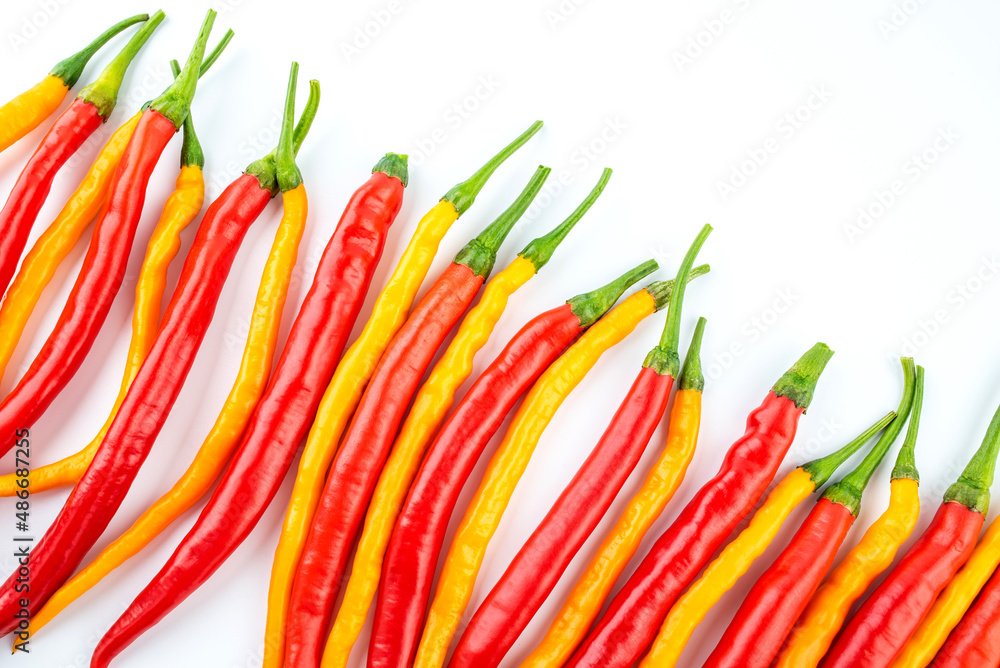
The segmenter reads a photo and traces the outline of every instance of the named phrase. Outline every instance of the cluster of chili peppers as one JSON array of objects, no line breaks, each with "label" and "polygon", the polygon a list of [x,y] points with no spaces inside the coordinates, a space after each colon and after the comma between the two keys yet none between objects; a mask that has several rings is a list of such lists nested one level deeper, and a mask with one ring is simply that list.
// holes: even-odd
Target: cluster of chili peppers
[{"label": "cluster of chili peppers", "polygon": [[[543,636],[519,664],[524,668],[667,668],[681,664],[687,643],[703,619],[767,551],[798,507],[874,439],[855,469],[825,489],[787,543],[749,589],[707,661],[711,668],[997,668],[1000,657],[1000,520],[982,535],[1000,445],[999,408],[980,447],[914,545],[903,550],[920,517],[916,447],[924,394],[924,369],[905,357],[900,405],[837,450],[793,469],[768,492],[833,351],[819,342],[777,380],[721,462],[719,472],[693,495],[623,582],[622,575],[681,484],[697,449],[705,381],[700,359],[707,320],[699,317],[682,364],[681,317],[687,283],[710,270],[695,261],[712,227],[703,226],[670,281],[654,281],[618,303],[625,291],[659,268],[652,259],[527,321],[474,379],[474,364],[518,290],[538,273],[607,188],[610,168],[565,220],[532,241],[490,279],[504,242],[542,189],[551,169],[540,165],[511,204],[471,240],[416,299],[446,231],[471,207],[494,173],[543,126],[536,122],[439,201],[420,221],[357,339],[347,346],[408,185],[407,156],[385,153],[346,205],[283,343],[279,333],[309,212],[305,181],[295,161],[319,108],[319,83],[311,80],[308,101],[296,122],[298,63],[291,64],[277,148],[248,166],[206,209],[161,318],[169,267],[181,250],[181,232],[198,218],[205,200],[204,155],[190,110],[198,80],[227,47],[232,30],[206,55],[215,12],[209,10],[183,69],[173,60],[174,82],[113,133],[65,206],[25,255],[27,240],[60,168],[111,114],[127,69],[164,17],[163,11],[126,18],[60,64],[40,83],[0,108],[0,152],[53,115],[96,51],[130,25],[143,24],[108,66],[53,123],[17,179],[0,215],[0,376],[55,270],[95,221],[87,254],[60,317],[32,364],[0,403],[0,453],[7,453],[71,380],[91,348],[122,284],[153,170],[174,134],[183,132],[179,175],[147,243],[135,292],[132,335],[118,397],[104,426],[86,448],[54,464],[0,476],[0,495],[19,498],[68,484],[74,486],[58,516],[31,552],[29,598],[20,568],[0,586],[0,631],[15,634],[14,651],[206,497],[207,503],[165,564],[101,638],[89,665],[103,668],[206,582],[248,537],[276,497],[304,443],[274,560],[265,615],[264,668],[346,668],[369,613],[375,614],[366,657],[368,668],[494,668],[504,661],[606,516],[664,421],[666,432],[655,460],[565,597]],[[160,498],[86,565],[79,567],[113,520],[186,383],[247,230],[280,193],[283,211],[261,276],[241,363],[227,400],[186,471]],[[664,330],[591,452],[474,611],[469,607],[490,544],[555,413],[602,356],[648,317],[666,308]],[[869,483],[906,425],[906,434],[891,472],[889,506],[839,562]],[[468,483],[471,500],[460,514],[459,498]],[[763,498],[744,529],[732,535]]]}]

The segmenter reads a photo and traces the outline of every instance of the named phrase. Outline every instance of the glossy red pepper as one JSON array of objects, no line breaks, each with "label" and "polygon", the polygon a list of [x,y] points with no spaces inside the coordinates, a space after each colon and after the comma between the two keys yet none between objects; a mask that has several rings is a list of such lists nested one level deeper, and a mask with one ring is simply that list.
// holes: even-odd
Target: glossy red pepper
[{"label": "glossy red pepper", "polygon": [[540,166],[516,201],[459,253],[455,260],[430,288],[386,349],[366,389],[333,462],[294,578],[286,626],[285,667],[319,666],[328,629],[352,547],[380,473],[413,394],[440,345],[464,313],[491,272],[500,245],[537,195],[551,169]]},{"label": "glossy red pepper", "polygon": [[[371,668],[411,665],[420,639],[437,562],[451,516],[463,486],[485,448],[519,398],[531,387],[545,369],[616,302],[626,288],[657,269],[655,261],[646,262],[605,286],[570,299],[563,305],[542,313],[524,325],[474,383],[444,423],[430,447],[413,482],[394,529],[384,559],[367,662]],[[646,288],[660,309],[668,303],[673,283],[655,283]],[[708,268],[700,267],[696,273],[702,273]]]},{"label": "glossy red pepper", "polygon": [[[674,284],[678,287],[671,299],[661,342],[649,354],[631,388],[590,456],[519,552],[474,615],[459,642],[449,664],[451,668],[492,668],[498,665],[550,593],[575,555],[598,524],[636,464],[662,418],[679,368],[678,342],[684,291],[694,260],[712,228],[706,225],[690,248],[679,269]],[[700,365],[697,352],[704,325],[700,320],[688,364],[700,380]]]},{"label": "glossy red pepper", "polygon": [[778,654],[784,641],[829,570],[859,511],[862,494],[870,479],[901,431],[910,414],[915,393],[915,370],[912,358],[903,358],[904,393],[893,421],[858,467],[843,479],[828,488],[786,547],[752,587],[704,667],[709,668],[767,668]]},{"label": "glossy red pepper", "polygon": [[108,196],[94,229],[89,248],[80,272],[57,323],[26,373],[0,406],[0,455],[8,452],[13,445],[15,430],[31,427],[78,370],[104,322],[124,278],[129,254],[143,208],[148,181],[166,145],[182,125],[194,94],[207,39],[215,13],[210,12],[183,74],[144,111],[109,186]]},{"label": "glossy red pepper", "polygon": [[996,571],[991,577],[958,625],[954,628],[930,665],[933,668],[996,668],[1000,663],[1000,571]]},{"label": "glossy red pepper", "polygon": [[276,494],[313,419],[323,393],[332,376],[363,302],[384,246],[386,235],[400,208],[407,176],[405,157],[388,153],[376,166],[370,179],[354,194],[322,256],[311,287],[296,318],[267,389],[224,476],[196,522],[158,574],[149,583],[101,641],[95,653],[91,668],[101,668],[203,584],[249,535]]},{"label": "glossy red pepper", "polygon": [[595,668],[626,668],[638,660],[653,640],[666,614],[677,598],[751,509],[769,485],[794,438],[799,418],[811,401],[816,382],[833,352],[820,342],[804,355],[778,382],[762,403],[748,418],[746,432],[728,451],[718,474],[699,491],[652,547],[635,572],[612,601],[608,610],[571,659],[567,666]]},{"label": "glossy red pepper", "polygon": [[1000,451],[1000,408],[991,421],[981,445],[957,481],[945,493],[944,500],[928,527],[891,572],[861,606],[853,618],[847,623],[821,664],[822,668],[847,668],[860,665],[876,668],[889,666],[918,626],[940,593],[973,552],[988,509],[997,456]]},{"label": "glossy red pepper", "polygon": [[0,295],[4,294],[15,271],[35,220],[47,197],[57,172],[103,122],[109,117],[115,106],[117,95],[127,68],[164,17],[163,11],[159,11],[150,17],[124,48],[93,83],[83,89],[66,111],[58,118],[46,134],[20,174],[0,214]]}]

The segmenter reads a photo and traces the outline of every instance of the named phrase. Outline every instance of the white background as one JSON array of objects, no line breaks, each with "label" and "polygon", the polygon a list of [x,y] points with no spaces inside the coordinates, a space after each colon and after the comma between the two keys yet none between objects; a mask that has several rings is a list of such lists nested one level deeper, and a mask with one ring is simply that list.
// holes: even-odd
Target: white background
[{"label": "white background", "polygon": [[[300,250],[298,282],[284,316],[286,329],[347,199],[386,150],[411,154],[410,184],[369,298],[369,306],[421,216],[444,192],[537,118],[547,121],[544,130],[501,169],[446,239],[430,276],[518,193],[539,162],[564,172],[567,185],[516,227],[497,261],[500,268],[531,239],[556,224],[587,193],[606,164],[616,171],[604,195],[540,275],[515,296],[477,365],[479,371],[528,318],[653,256],[666,278],[703,222],[717,227],[701,255],[714,271],[689,289],[683,331],[685,345],[698,314],[709,319],[703,354],[708,377],[701,444],[684,485],[650,536],[654,538],[707,478],[777,376],[818,339],[836,350],[782,472],[842,444],[897,403],[902,381],[896,356],[906,351],[927,367],[927,390],[917,458],[922,475],[923,527],[943,491],[975,449],[998,401],[998,183],[997,6],[987,2],[848,1],[822,6],[782,0],[705,0],[687,3],[518,1],[486,4],[450,0],[368,0],[359,3],[224,1],[212,42],[231,26],[238,36],[200,86],[193,113],[206,153],[210,197],[274,144],[289,60],[302,62],[300,89],[314,76],[323,83],[323,105],[299,160],[311,197],[311,222]],[[269,568],[290,486],[289,480],[252,536],[210,581],[121,656],[120,666],[259,666]],[[245,327],[281,207],[275,202],[247,235],[187,385],[120,512],[91,556],[116,536],[183,472],[218,413],[239,365]],[[596,441],[661,329],[661,313],[608,353],[566,402],[543,438],[490,547],[472,602],[478,604]],[[92,351],[72,382],[33,429],[33,466],[48,463],[85,445],[103,422],[116,393],[129,337],[133,288],[146,240],[175,178],[179,138],[168,147],[152,179],[126,282]],[[7,99],[38,81],[53,65],[120,17],[156,7],[120,1],[7,0],[0,23],[3,72],[0,98]],[[13,662],[26,666],[86,666],[95,642],[163,563],[194,520],[189,513],[143,552],[60,616]],[[168,17],[132,67],[113,119],[60,174],[31,238],[50,222],[111,130],[169,83],[168,58],[185,58],[206,6],[173,0],[163,3]],[[508,657],[511,667],[531,650],[602,536],[639,483],[664,440],[659,432],[603,523]],[[61,268],[38,308],[1,385],[8,392],[54,323],[84,255],[84,240]],[[776,545],[711,613],[684,654],[684,666],[700,666],[756,575],[769,563],[808,510],[808,501],[788,522]],[[872,481],[849,545],[886,506],[889,464]],[[45,127],[0,155],[0,191],[7,192]],[[66,497],[64,491],[33,497],[32,522],[41,532]],[[14,536],[14,503],[0,501],[0,541]],[[94,77],[125,40],[119,37],[88,67],[80,86]],[[898,179],[895,200],[880,210],[879,197]],[[3,574],[12,570],[11,550],[0,547]],[[367,628],[353,661],[362,666]],[[859,208],[874,214],[858,228]]]}]

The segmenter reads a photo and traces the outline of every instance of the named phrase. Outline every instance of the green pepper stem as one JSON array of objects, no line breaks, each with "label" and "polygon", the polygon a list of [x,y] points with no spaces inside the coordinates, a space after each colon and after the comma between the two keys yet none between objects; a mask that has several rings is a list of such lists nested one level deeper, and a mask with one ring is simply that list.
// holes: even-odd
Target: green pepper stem
[{"label": "green pepper stem", "polygon": [[295,118],[295,102],[299,64],[292,61],[287,86],[281,127],[278,144],[275,153],[276,178],[279,188],[282,192],[287,192],[296,188],[302,183],[302,175],[295,161],[295,156],[293,144],[293,137]]},{"label": "green pepper stem", "polygon": [[586,214],[603,191],[612,173],[611,168],[605,168],[598,182],[581,204],[561,223],[547,234],[532,241],[521,251],[520,255],[531,262],[537,272],[548,262],[556,249],[582,217]]},{"label": "green pepper stem", "polygon": [[642,366],[653,369],[658,375],[669,375],[676,378],[680,368],[679,350],[680,322],[683,302],[688,276],[699,251],[712,230],[712,226],[705,224],[688,250],[678,270],[675,280],[675,289],[668,308],[666,320],[659,344],[649,352]]},{"label": "green pepper stem", "polygon": [[884,416],[851,441],[837,450],[825,456],[806,463],[799,467],[811,476],[815,488],[821,487],[830,479],[837,469],[895,419],[897,415],[896,411],[891,411]]},{"label": "green pepper stem", "polygon": [[216,15],[214,10],[209,9],[194,46],[184,67],[180,74],[168,88],[157,98],[150,103],[149,107],[168,119],[179,129],[187,115],[197,87],[197,82],[207,43]]},{"label": "green pepper stem", "polygon": [[498,249],[514,226],[537,195],[551,171],[549,167],[539,166],[522,192],[513,203],[475,238],[468,243],[457,255],[453,262],[467,266],[477,275],[485,280],[492,270]]},{"label": "green pepper stem", "polygon": [[463,214],[474,202],[483,187],[498,167],[540,130],[543,125],[543,121],[536,121],[523,133],[492,158],[468,179],[450,189],[442,198],[452,204],[459,215]]},{"label": "green pepper stem", "polygon": [[990,488],[993,483],[997,456],[1000,449],[1000,408],[998,408],[991,421],[981,445],[972,458],[957,481],[945,492],[944,502],[957,502],[972,510],[985,515],[988,510],[990,498]]},{"label": "green pepper stem", "polygon": [[104,32],[82,50],[61,61],[50,71],[51,75],[60,78],[67,88],[71,88],[77,83],[90,59],[111,39],[130,26],[146,21],[150,18],[148,14],[140,14],[121,21],[117,23]]},{"label": "green pepper stem", "polygon": [[696,325],[680,374],[680,382],[679,386],[681,390],[690,390],[702,392],[704,388],[704,378],[701,365],[700,352],[704,332],[707,321],[705,317],[700,317]]},{"label": "green pepper stem", "polygon": [[874,473],[898,436],[911,411],[915,388],[915,371],[912,358],[901,358],[904,374],[904,390],[895,418],[876,443],[872,449],[855,469],[842,479],[828,488],[822,497],[834,502],[839,503],[849,509],[853,515],[857,515],[863,493]]},{"label": "green pepper stem", "polygon": [[199,70],[199,78],[205,74],[218,59],[231,41],[235,34],[233,30],[229,29],[214,49],[203,60]]},{"label": "green pepper stem", "polygon": [[[655,310],[659,311],[666,307],[670,304],[674,289],[675,281],[673,279],[665,281],[659,281],[652,283],[645,288],[654,298],[655,302]],[[709,273],[711,267],[707,264],[702,264],[692,269],[689,274],[687,282],[705,274]]]},{"label": "green pepper stem", "polygon": [[832,350],[824,343],[817,343],[798,360],[777,382],[771,389],[778,396],[787,398],[794,402],[796,406],[805,411],[811,402],[819,377],[833,354]]},{"label": "green pepper stem", "polygon": [[[186,166],[196,166],[200,168],[204,168],[204,154],[193,125],[193,114],[189,112],[184,121],[182,128],[183,138],[180,163],[182,168]],[[177,60],[171,60],[170,65],[172,73],[175,78],[180,74],[180,67]]]},{"label": "green pepper stem", "polygon": [[924,387],[924,368],[917,364],[914,395],[911,405],[908,427],[904,442],[897,457],[891,476],[892,480],[907,478],[919,482],[919,475],[915,461],[915,448],[921,413]]},{"label": "green pepper stem", "polygon": [[631,269],[612,281],[592,291],[575,296],[567,301],[573,314],[579,319],[581,328],[585,328],[590,326],[606,313],[629,287],[658,269],[658,263],[654,260],[649,260]]},{"label": "green pepper stem", "polygon": [[403,154],[387,153],[373,168],[372,173],[379,172],[386,174],[387,176],[397,178],[405,188],[408,183],[408,171],[407,160],[408,156]]},{"label": "green pepper stem", "polygon": [[296,156],[310,130],[317,113],[320,101],[320,85],[318,81],[314,79],[309,81],[310,87],[309,97],[293,133],[293,150]]},{"label": "green pepper stem", "polygon": [[126,71],[138,53],[165,17],[163,11],[156,11],[132,37],[126,45],[114,58],[102,72],[95,81],[83,88],[77,97],[82,101],[90,103],[97,109],[100,116],[106,121],[114,109],[117,99]]}]

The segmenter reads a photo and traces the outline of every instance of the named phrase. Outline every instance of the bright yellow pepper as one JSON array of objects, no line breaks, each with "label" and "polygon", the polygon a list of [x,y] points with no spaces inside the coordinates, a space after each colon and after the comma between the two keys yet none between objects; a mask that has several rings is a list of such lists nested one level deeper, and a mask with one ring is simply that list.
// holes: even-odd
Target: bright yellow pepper
[{"label": "bright yellow pepper", "polygon": [[414,668],[441,668],[452,639],[470,598],[487,546],[497,527],[516,486],[528,463],[542,433],[567,395],[575,388],[604,352],[625,338],[641,320],[655,312],[656,304],[652,295],[644,290],[633,294],[596,323],[540,376],[520,406],[497,451],[489,463],[482,482],[470,504],[448,551],[418,648]]},{"label": "bright yellow pepper", "polygon": [[[110,414],[99,432],[85,448],[55,463],[32,469],[29,475],[32,493],[37,493],[62,486],[75,484],[86,470],[115,417],[132,381],[149,351],[158,330],[162,298],[165,291],[168,267],[180,249],[180,233],[193,221],[200,211],[204,200],[204,181],[202,169],[195,164],[182,167],[175,183],[175,189],[168,198],[149,242],[137,285],[132,324],[132,333],[124,372],[118,395]],[[0,477],[0,489],[4,495],[12,495],[16,490],[16,478],[7,475]]]},{"label": "bright yellow pepper", "polygon": [[376,301],[371,315],[359,337],[343,356],[321,401],[302,454],[275,554],[269,588],[264,644],[263,668],[282,668],[285,650],[285,629],[292,584],[316,508],[323,491],[326,476],[344,431],[355,410],[380,358],[394,335],[406,320],[416,294],[429,269],[443,236],[463,212],[474,203],[476,197],[496,168],[541,128],[541,122],[536,122],[466,181],[456,186],[424,215],[392,274]]},{"label": "bright yellow pepper", "polygon": [[270,376],[283,310],[307,217],[308,205],[305,187],[301,184],[283,194],[284,213],[263,271],[251,319],[249,332],[237,378],[216,421],[188,469],[171,489],[150,507],[131,527],[55,593],[31,621],[29,631],[33,635],[67,606],[98,583],[104,577],[140,551],[178,517],[188,510],[210,489],[221,473],[240,440]]},{"label": "bright yellow pepper", "polygon": [[0,152],[12,145],[36,127],[46,118],[56,111],[70,89],[58,76],[49,74],[33,87],[22,93],[0,107]]},{"label": "bright yellow pepper", "polygon": [[[795,468],[781,480],[768,495],[747,526],[706,568],[703,573],[674,604],[666,616],[650,651],[640,664],[640,668],[664,668],[676,666],[694,631],[707,614],[736,583],[768,548],[792,511],[832,476],[836,469],[895,418],[896,413],[889,413],[856,438],[830,455]],[[895,439],[898,429],[884,437]]]},{"label": "bright yellow pepper", "polygon": [[129,26],[149,20],[147,13],[130,17],[111,26],[83,49],[58,63],[49,74],[36,85],[0,106],[0,153],[38,126],[42,121],[56,111],[71,88],[76,84],[88,62],[97,51],[111,39]]},{"label": "bright yellow pepper", "polygon": [[558,668],[565,664],[590,629],[615,583],[652,525],[680,486],[697,445],[702,409],[702,391],[690,389],[676,391],[670,416],[666,443],[658,459],[647,475],[640,489],[632,498],[571,591],[539,645],[521,664],[521,668]]},{"label": "bright yellow pepper", "polygon": [[918,476],[914,462],[914,452],[922,404],[924,369],[917,365],[915,389],[907,434],[893,470],[888,508],[867,530],[859,542],[830,574],[814,595],[786,639],[785,643],[773,664],[773,668],[814,668],[821,662],[844,623],[851,607],[881,573],[891,565],[898,550],[911,534],[919,516]]},{"label": "bright yellow pepper", "polygon": [[[111,180],[137,125],[140,114],[136,114],[116,130],[95,159],[81,183],[54,220],[34,244],[25,257],[0,307],[0,377],[6,368],[36,304],[61,263],[99,212],[105,200]],[[0,496],[11,496],[16,490],[13,476],[3,476],[0,480]]]},{"label": "bright yellow pepper", "polygon": [[640,664],[640,668],[665,668],[675,666],[692,634],[708,612],[749,568],[771,543],[790,513],[817,488],[812,476],[801,468],[796,468],[785,477],[769,494],[746,528],[720,554],[706,569],[703,574],[671,608],[650,651]]},{"label": "bright yellow pepper", "polygon": [[956,627],[981,590],[1000,564],[1000,521],[995,520],[990,525],[967,562],[938,597],[926,616],[892,663],[890,668],[918,667],[922,668],[930,664],[947,639],[952,630]]}]

